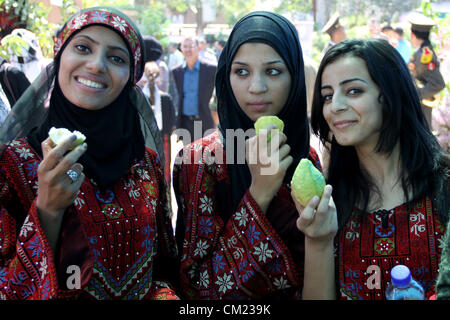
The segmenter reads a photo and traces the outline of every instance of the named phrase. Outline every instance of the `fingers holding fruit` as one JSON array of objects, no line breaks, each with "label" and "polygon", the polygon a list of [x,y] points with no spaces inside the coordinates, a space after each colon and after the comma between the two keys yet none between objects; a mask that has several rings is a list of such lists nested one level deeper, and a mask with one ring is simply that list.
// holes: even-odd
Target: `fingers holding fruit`
[{"label": "fingers holding fruit", "polygon": [[86,143],[80,144],[73,149],[73,146],[77,139],[76,135],[71,134],[69,130],[69,134],[59,139],[54,139],[58,142],[54,141],[51,136],[42,142],[43,159],[38,168],[38,189],[37,206],[42,211],[57,215],[64,211],[68,206],[72,204],[78,193],[81,185],[84,179],[83,168],[81,164],[77,163],[78,159],[84,154],[87,149]]},{"label": "fingers holding fruit", "polygon": [[255,128],[258,134],[246,141],[246,159],[252,179],[250,188],[250,192],[263,211],[276,193],[280,187],[287,170],[293,161],[290,155],[290,147],[286,144],[287,138],[285,134],[281,131],[284,127],[279,124],[283,122],[276,117],[261,117],[263,118],[275,118],[282,122],[277,123],[269,122],[263,123],[264,127],[261,127],[261,118],[255,123]]},{"label": "fingers holding fruit", "polygon": [[331,185],[325,185],[325,180],[319,170],[314,167],[310,161],[306,159],[302,159],[294,173],[291,183],[292,193],[292,197],[300,216],[297,220],[297,228],[304,233],[308,238],[316,240],[324,240],[328,241],[334,238],[338,228],[336,207],[332,198],[332,189]]}]

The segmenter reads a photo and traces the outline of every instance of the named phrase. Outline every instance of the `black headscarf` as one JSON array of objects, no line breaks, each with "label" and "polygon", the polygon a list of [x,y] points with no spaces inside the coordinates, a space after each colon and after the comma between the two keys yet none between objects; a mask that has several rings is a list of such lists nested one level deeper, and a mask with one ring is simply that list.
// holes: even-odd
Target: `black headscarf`
[{"label": "black headscarf", "polygon": [[[40,124],[32,129],[27,136],[28,141],[37,152],[42,156],[41,142],[47,138],[50,127],[66,128],[72,131],[76,129],[85,135],[88,148],[78,162],[82,164],[87,177],[92,178],[102,189],[112,185],[125,175],[133,163],[142,159],[145,151],[145,142],[141,127],[138,110],[133,107],[130,94],[133,89],[135,82],[142,74],[145,53],[141,55],[141,48],[144,44],[141,36],[131,20],[122,13],[114,9],[103,7],[96,7],[83,10],[75,15],[65,24],[58,40],[55,44],[54,74],[55,76],[54,87],[52,91],[48,111]],[[130,71],[130,77],[119,96],[110,104],[99,110],[89,110],[78,107],[69,101],[64,95],[59,85],[58,76],[62,53],[75,34],[92,25],[101,25],[118,33],[123,39],[128,49],[131,60]],[[117,16],[127,22],[129,28],[121,28],[111,20]]]},{"label": "black headscarf", "polygon": [[140,127],[138,115],[136,109],[131,107],[127,90],[128,84],[115,101],[100,110],[90,110],[81,108],[71,103],[62,93],[57,80],[52,93],[48,115],[42,124],[34,129],[28,137],[28,141],[42,157],[41,142],[47,138],[50,127],[66,128],[72,131],[77,130],[85,135],[88,148],[78,162],[82,164],[87,177],[91,178],[102,188],[108,187],[124,176],[134,162],[143,158],[145,149],[144,139]]},{"label": "black headscarf", "polygon": [[[291,148],[291,155],[294,160],[284,179],[284,183],[289,183],[300,159],[308,157],[309,151],[309,127],[307,113],[304,67],[301,47],[297,31],[293,24],[282,16],[271,12],[257,11],[244,16],[234,27],[219,59],[215,83],[218,102],[219,129],[223,137],[225,151],[227,144],[225,140],[227,129],[239,129],[247,130],[253,128],[254,123],[242,110],[237,102],[231,89],[230,78],[231,65],[235,55],[241,45],[247,42],[257,42],[269,45],[281,56],[286,64],[292,78],[290,93],[285,105],[277,116],[285,122],[284,132],[287,137],[287,143]],[[251,182],[251,177],[247,164],[229,164],[228,169],[230,175],[232,195],[232,210],[236,209]],[[234,152],[236,162],[237,152]]]},{"label": "black headscarf", "polygon": [[147,36],[143,36],[143,38],[145,45],[145,54],[146,58],[144,62],[155,61],[161,58],[163,51],[161,44],[156,38],[152,36],[146,35]]}]

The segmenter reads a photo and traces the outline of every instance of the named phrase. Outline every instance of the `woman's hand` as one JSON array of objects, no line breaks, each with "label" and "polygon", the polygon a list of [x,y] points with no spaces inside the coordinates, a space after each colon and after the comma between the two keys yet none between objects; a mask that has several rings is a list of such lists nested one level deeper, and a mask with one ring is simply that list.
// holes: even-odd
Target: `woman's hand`
[{"label": "woman's hand", "polygon": [[308,240],[315,243],[322,243],[325,245],[331,244],[338,230],[337,214],[336,207],[331,195],[332,191],[331,185],[326,185],[321,198],[314,196],[304,208],[295,198],[291,192],[292,198],[299,213],[299,217],[297,220],[297,228],[304,233]]},{"label": "woman's hand", "polygon": [[[246,159],[252,178],[250,189],[251,194],[262,210],[265,213],[271,201],[278,191],[288,168],[293,163],[293,158],[289,155],[290,151],[290,147],[286,144],[287,138],[285,134],[279,131],[275,125],[268,125],[264,130],[260,130],[259,134],[251,138],[246,141]],[[267,143],[267,139],[269,132],[271,135],[271,141]]]},{"label": "woman's hand", "polygon": [[[41,218],[60,219],[67,207],[73,203],[79,191],[79,189],[84,179],[83,169],[82,165],[76,162],[84,153],[88,147],[85,143],[76,147],[76,148],[65,155],[76,139],[76,135],[72,135],[57,146],[54,145],[53,141],[49,138],[43,141],[41,145],[43,154],[43,159],[38,168],[38,194],[36,203]],[[66,172],[70,169],[77,173],[77,178],[74,182]]]},{"label": "woman's hand", "polygon": [[307,300],[311,299],[315,300],[330,299],[335,299],[335,276],[334,249],[333,240],[337,232],[338,228],[336,207],[331,195],[332,191],[331,185],[326,185],[321,198],[314,196],[305,207],[299,204],[291,192],[291,194],[299,214],[297,221],[297,228],[304,233],[305,237],[304,283],[302,293],[302,298]]}]

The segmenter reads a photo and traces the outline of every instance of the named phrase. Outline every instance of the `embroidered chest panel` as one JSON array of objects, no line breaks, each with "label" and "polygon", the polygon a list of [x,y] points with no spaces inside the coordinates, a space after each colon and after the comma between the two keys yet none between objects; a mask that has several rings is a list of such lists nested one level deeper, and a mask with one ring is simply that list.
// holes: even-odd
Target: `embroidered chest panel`
[{"label": "embroidered chest panel", "polygon": [[[100,191],[94,182],[86,177],[74,202],[74,207],[86,233],[90,246],[95,258],[92,276],[85,291],[99,299],[114,299],[121,298],[125,299],[142,298],[149,292],[152,276],[153,257],[157,253],[158,245],[156,240],[158,236],[156,218],[157,208],[161,207],[157,174],[147,153],[145,159],[133,166],[128,175],[117,183],[112,188]],[[23,202],[30,205],[36,195],[38,186],[37,171],[40,160],[37,154],[31,148],[24,138],[10,143],[10,153],[20,168],[15,175],[16,186]],[[164,209],[169,212],[168,208]]]},{"label": "embroidered chest panel", "polygon": [[443,225],[438,220],[432,209],[431,200],[423,199],[416,203],[411,211],[407,213],[406,204],[389,211],[370,213],[360,223],[355,216],[347,223],[345,231],[341,233],[337,244],[338,270],[341,298],[350,299],[384,300],[386,287],[390,281],[390,269],[396,265],[403,264],[409,267],[413,277],[421,283],[429,295],[433,294],[432,289],[438,274],[438,266],[443,245],[442,241],[445,230]]}]

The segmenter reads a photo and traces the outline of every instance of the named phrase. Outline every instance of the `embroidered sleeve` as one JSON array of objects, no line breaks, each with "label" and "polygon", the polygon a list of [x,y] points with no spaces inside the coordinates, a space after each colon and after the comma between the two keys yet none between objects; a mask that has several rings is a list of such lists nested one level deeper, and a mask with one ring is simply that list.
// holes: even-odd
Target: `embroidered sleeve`
[{"label": "embroidered sleeve", "polygon": [[181,270],[180,268],[181,289],[187,298],[200,299],[248,299],[259,298],[283,289],[298,285],[298,276],[288,250],[258,206],[248,190],[237,209],[224,224],[218,214],[217,198],[229,196],[225,194],[216,194],[216,177],[221,175],[222,165],[207,165],[201,164],[176,164],[174,168],[174,188],[179,207],[176,233],[180,250]]},{"label": "embroidered sleeve", "polygon": [[158,239],[158,253],[155,258],[154,267],[154,275],[150,295],[150,299],[161,300],[177,300],[179,299],[175,291],[174,285],[177,283],[176,277],[178,276],[177,257],[177,250],[171,221],[172,211],[168,199],[168,191],[159,159],[154,153],[151,156],[152,167],[156,168],[156,172],[160,193],[160,199],[157,211]]},{"label": "embroidered sleeve", "polygon": [[12,160],[5,160],[7,155],[5,150],[3,157],[0,161],[1,166],[0,173],[0,293],[0,299],[52,299],[57,293],[57,279],[55,267],[53,261],[53,254],[44,232],[40,225],[34,200],[29,208],[21,208],[26,214],[22,224],[18,220],[18,212],[11,208],[18,208],[12,206],[13,203],[22,204],[28,202],[24,199],[18,199],[12,194],[22,194],[18,191],[13,189],[7,176],[13,176],[15,172],[6,175],[6,171],[13,165],[8,165]]}]

